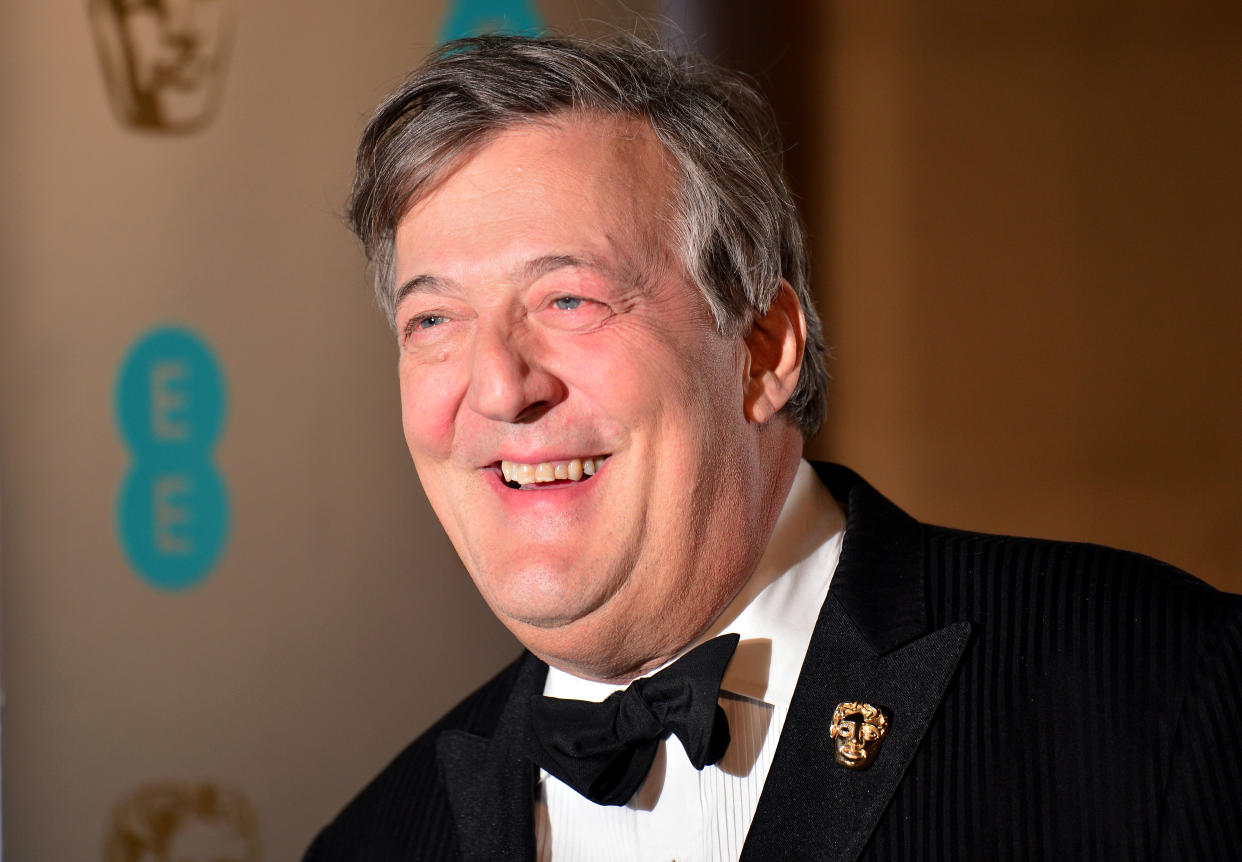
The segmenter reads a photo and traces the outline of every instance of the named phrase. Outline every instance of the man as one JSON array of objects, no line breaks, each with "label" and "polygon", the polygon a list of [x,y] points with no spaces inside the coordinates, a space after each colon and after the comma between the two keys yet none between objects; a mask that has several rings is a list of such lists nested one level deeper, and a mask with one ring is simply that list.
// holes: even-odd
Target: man
[{"label": "man", "polygon": [[1156,561],[1107,549],[979,535],[918,524],[844,468],[801,462],[802,441],[818,429],[826,405],[822,339],[809,294],[803,236],[781,169],[775,126],[762,100],[735,76],[643,46],[491,37],[447,46],[381,106],[362,137],[351,217],[375,267],[379,295],[397,330],[404,432],[424,490],[485,600],[528,651],[411,745],[321,833],[306,855],[310,861],[421,859],[768,859],[1227,858],[1240,839],[1242,604]]}]

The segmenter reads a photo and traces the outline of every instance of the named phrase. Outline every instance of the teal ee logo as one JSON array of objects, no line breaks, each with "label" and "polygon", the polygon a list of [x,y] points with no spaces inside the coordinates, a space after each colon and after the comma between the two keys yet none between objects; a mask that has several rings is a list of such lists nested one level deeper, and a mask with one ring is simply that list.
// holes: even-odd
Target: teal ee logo
[{"label": "teal ee logo", "polygon": [[115,401],[118,428],[133,458],[117,498],[117,521],[121,545],[132,567],[153,586],[172,591],[194,587],[209,573],[224,547],[229,523],[227,491],[213,460],[213,449],[224,425],[226,392],[219,364],[202,338],[180,327],[163,327],[149,331],[134,344],[121,367],[116,386]]},{"label": "teal ee logo", "polygon": [[538,35],[544,29],[539,15],[533,7],[532,0],[453,0],[441,31],[441,42],[483,34],[498,33],[532,36]]}]

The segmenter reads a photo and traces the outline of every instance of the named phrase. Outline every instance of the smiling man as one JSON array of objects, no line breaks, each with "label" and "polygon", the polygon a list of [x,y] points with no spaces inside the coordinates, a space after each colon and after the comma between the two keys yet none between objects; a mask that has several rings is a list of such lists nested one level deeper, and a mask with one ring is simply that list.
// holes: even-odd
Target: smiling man
[{"label": "smiling man", "polygon": [[[802,444],[822,423],[826,397],[822,334],[810,298],[803,233],[782,172],[776,127],[763,100],[738,76],[638,44],[488,37],[450,45],[433,56],[378,109],[361,143],[350,217],[375,269],[377,293],[396,330],[404,434],[423,489],[486,603],[527,649],[520,658],[413,743],[322,832],[306,855],[313,862],[461,859],[637,860],[979,858],[1203,858],[1241,839],[1233,800],[1242,777],[1238,738],[1242,611],[1237,602],[1158,562],[1102,548],[985,536],[919,525],[844,468],[803,462]],[[1068,708],[1094,720],[1063,722]]]},{"label": "smiling man", "polygon": [[500,619],[541,659],[582,676],[624,682],[669,660],[709,625],[754,569],[798,463],[802,436],[791,422],[767,422],[784,406],[797,381],[806,327],[793,289],[782,283],[771,307],[745,339],[723,336],[667,238],[677,218],[676,169],[647,122],[582,113],[500,130],[407,212],[396,227],[393,266],[405,435],[423,487],[483,596]]}]

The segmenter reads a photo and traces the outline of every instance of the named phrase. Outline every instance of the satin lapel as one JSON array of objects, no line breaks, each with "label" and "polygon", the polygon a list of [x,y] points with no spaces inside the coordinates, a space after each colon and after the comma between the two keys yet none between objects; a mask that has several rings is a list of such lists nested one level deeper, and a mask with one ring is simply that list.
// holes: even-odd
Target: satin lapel
[{"label": "satin lapel", "polygon": [[547,667],[528,654],[494,733],[490,738],[459,730],[444,731],[437,740],[437,755],[456,829],[457,842],[462,862],[481,862],[500,859],[531,862],[535,859],[534,796],[538,769],[525,757],[532,697],[542,692]]},{"label": "satin lapel", "polygon": [[[782,859],[853,860],[860,854],[913,757],[958,665],[969,638],[970,623],[960,622],[928,634],[923,582],[921,526],[844,468],[816,464],[820,476],[847,508],[847,526],[841,559],[814,633],[770,770],[741,857],[746,862]],[[837,703],[860,700],[884,708],[890,719],[889,731],[871,768],[861,771],[849,770],[834,763],[834,742],[828,734]]]},{"label": "satin lapel", "polygon": [[[957,623],[883,656],[874,653],[831,593],[819,620],[823,632],[806,656],[809,667],[800,680],[740,859],[744,861],[787,859],[854,860],[870,836],[919,745],[969,638],[969,623]],[[828,736],[836,703],[860,700],[883,708],[890,716],[890,728],[873,765],[865,771],[852,771],[834,763],[834,741]]]}]

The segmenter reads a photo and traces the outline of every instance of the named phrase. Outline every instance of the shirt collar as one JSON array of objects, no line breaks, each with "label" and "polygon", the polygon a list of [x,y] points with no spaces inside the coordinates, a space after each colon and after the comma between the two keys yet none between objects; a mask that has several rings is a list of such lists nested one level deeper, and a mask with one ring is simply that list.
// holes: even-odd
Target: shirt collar
[{"label": "shirt collar", "polygon": [[[762,558],[744,587],[712,625],[682,653],[711,638],[728,633],[739,633],[741,641],[722,681],[722,689],[787,709],[815,624],[840,555],[845,519],[840,507],[804,459],[800,465]],[[543,694],[559,698],[598,701],[625,687],[587,680],[550,667]]]}]

